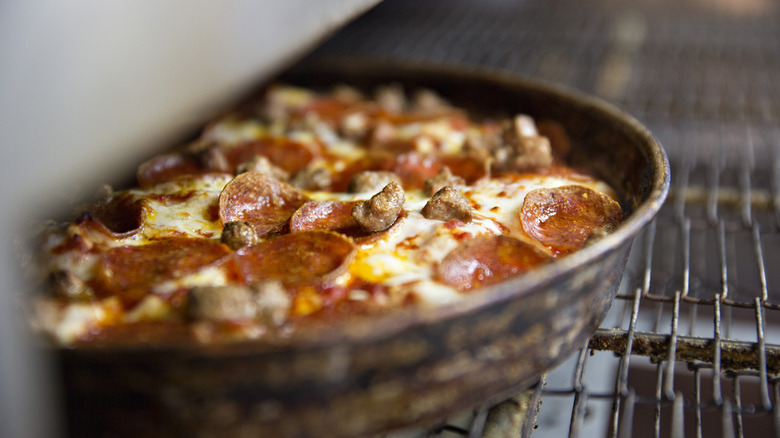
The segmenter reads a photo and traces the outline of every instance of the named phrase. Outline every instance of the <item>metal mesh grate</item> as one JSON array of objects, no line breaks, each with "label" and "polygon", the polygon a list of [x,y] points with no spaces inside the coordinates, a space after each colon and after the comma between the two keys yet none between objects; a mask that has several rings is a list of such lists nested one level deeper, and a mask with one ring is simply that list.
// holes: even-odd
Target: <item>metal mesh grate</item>
[{"label": "metal mesh grate", "polygon": [[755,436],[780,435],[780,133],[780,4],[770,1],[721,1],[671,0],[630,2],[561,0],[541,2],[492,0],[479,2],[387,0],[325,43],[312,57],[340,55],[377,57],[507,71],[568,85],[609,100],[646,123],[666,147],[672,166],[672,192],[654,225],[635,241],[621,290],[607,320],[578,355],[550,373],[538,386],[500,405],[478,407],[464,418],[453,419],[424,433],[430,436],[503,436],[495,424],[509,424],[515,436]]}]

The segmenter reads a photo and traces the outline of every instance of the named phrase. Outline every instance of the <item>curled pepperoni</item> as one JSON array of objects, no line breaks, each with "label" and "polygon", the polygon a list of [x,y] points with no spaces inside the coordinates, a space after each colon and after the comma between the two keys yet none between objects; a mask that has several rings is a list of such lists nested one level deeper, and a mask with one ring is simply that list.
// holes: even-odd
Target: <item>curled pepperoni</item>
[{"label": "curled pepperoni", "polygon": [[89,211],[84,213],[77,219],[76,223],[83,228],[87,229],[91,228],[104,233],[118,237],[126,237],[134,234],[141,230],[144,218],[151,209],[147,200],[139,199],[135,199],[127,194],[114,198],[104,204],[100,204],[96,206]]},{"label": "curled pepperoni", "polygon": [[219,197],[219,218],[223,224],[238,221],[246,221],[253,225],[260,237],[279,231],[283,228],[296,210],[308,200],[305,195],[287,184],[257,172],[247,172],[237,176],[224,187]]},{"label": "curled pepperoni", "polygon": [[498,283],[508,278],[524,272],[530,268],[546,261],[550,258],[540,250],[530,244],[506,235],[486,235],[465,241],[449,253],[436,268],[436,274],[438,279],[463,291]]},{"label": "curled pepperoni", "polygon": [[351,235],[359,232],[360,228],[351,214],[352,209],[357,202],[351,201],[309,201],[300,207],[292,216],[290,222],[290,228],[291,232],[319,230],[337,231],[346,234]]},{"label": "curled pepperoni", "polygon": [[117,247],[105,252],[98,263],[97,274],[97,289],[105,293],[116,294],[126,302],[135,302],[150,292],[151,287],[162,282],[187,276],[226,258],[231,252],[228,247],[214,240],[186,238],[172,238],[144,245]]},{"label": "curled pepperoni", "polygon": [[524,230],[535,239],[562,252],[574,250],[582,246],[590,234],[598,229],[611,229],[623,219],[623,213],[618,203],[610,197],[583,186],[570,185],[560,187],[533,190],[526,195],[520,214]]},{"label": "curled pepperoni", "polygon": [[95,212],[96,215],[106,227],[116,234],[122,234],[134,232],[141,227],[145,211],[150,209],[148,202],[141,200],[134,200],[129,196],[120,196],[107,204],[99,207]]},{"label": "curled pepperoni", "polygon": [[254,246],[248,246],[240,249],[236,252],[241,270],[248,284],[270,279],[280,281],[286,286],[328,283],[346,271],[357,249],[350,239],[339,234],[325,231],[304,231],[272,238]]}]

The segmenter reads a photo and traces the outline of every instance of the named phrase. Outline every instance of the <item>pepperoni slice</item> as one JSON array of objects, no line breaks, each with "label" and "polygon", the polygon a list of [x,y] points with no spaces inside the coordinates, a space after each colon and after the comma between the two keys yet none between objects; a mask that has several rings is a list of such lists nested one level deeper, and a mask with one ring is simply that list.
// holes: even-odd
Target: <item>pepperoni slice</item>
[{"label": "pepperoni slice", "polygon": [[562,252],[572,251],[582,246],[593,230],[601,228],[611,229],[622,220],[623,214],[619,204],[610,197],[583,186],[570,185],[560,187],[533,190],[526,195],[520,214],[524,230],[535,239]]},{"label": "pepperoni slice", "polygon": [[350,107],[350,103],[332,97],[322,96],[314,99],[294,114],[294,117],[302,118],[307,114],[316,114],[322,120],[334,122],[341,118],[347,111]]},{"label": "pepperoni slice", "polygon": [[307,147],[300,143],[284,138],[264,138],[258,140],[227,147],[216,145],[210,146],[218,149],[218,153],[224,154],[224,164],[219,166],[203,158],[207,162],[202,162],[193,154],[180,151],[156,156],[140,165],[137,172],[137,179],[140,187],[150,187],[160,183],[171,181],[187,175],[201,175],[213,172],[234,172],[239,165],[248,161],[255,155],[265,156],[274,164],[292,173],[306,167],[315,154]]},{"label": "pepperoni slice", "polygon": [[264,241],[257,245],[244,247],[237,251],[238,262],[248,284],[267,279],[279,280],[287,287],[311,284],[328,283],[346,271],[357,249],[351,240],[340,234],[324,231],[304,231],[285,235]]},{"label": "pepperoni slice", "polygon": [[180,153],[170,153],[156,156],[140,165],[137,172],[137,178],[138,182],[141,187],[150,187],[160,183],[171,181],[185,175],[196,175],[208,173],[208,171],[200,166],[195,160]]},{"label": "pepperoni slice", "polygon": [[333,191],[346,191],[352,178],[358,173],[366,171],[390,171],[398,175],[401,180],[404,189],[422,188],[426,180],[437,175],[443,166],[439,157],[432,154],[422,154],[415,152],[404,153],[396,155],[383,151],[369,151],[366,156],[355,162],[335,177],[332,185]]},{"label": "pepperoni slice", "polygon": [[117,247],[106,251],[98,263],[97,278],[98,290],[119,295],[125,302],[135,302],[147,294],[152,286],[162,282],[187,276],[226,258],[231,252],[228,247],[214,240],[186,238],[172,238],[144,245]]},{"label": "pepperoni slice", "polygon": [[467,184],[471,184],[487,176],[488,176],[489,166],[484,160],[475,157],[463,155],[446,155],[442,157],[442,163],[451,169],[452,174],[464,178]]},{"label": "pepperoni slice", "polygon": [[350,213],[356,202],[352,201],[309,201],[301,206],[292,216],[290,222],[290,228],[291,232],[319,230],[337,231],[349,235],[359,232],[360,228]]},{"label": "pepperoni slice", "polygon": [[304,194],[287,184],[257,172],[247,172],[237,176],[224,187],[219,197],[219,218],[223,224],[236,221],[243,221],[250,222],[256,229],[258,236],[262,237],[282,229],[296,210],[309,200]]},{"label": "pepperoni slice", "polygon": [[312,159],[314,155],[311,150],[302,144],[288,139],[280,138],[265,138],[233,146],[225,151],[226,157],[232,169],[234,169],[241,164],[246,162],[256,155],[264,156],[275,165],[280,167],[288,172],[293,173],[298,171],[306,167]]},{"label": "pepperoni slice", "polygon": [[555,121],[549,120],[536,120],[536,126],[540,135],[549,138],[551,149],[554,159],[554,163],[561,163],[565,162],[564,158],[566,157],[571,149],[571,141],[563,125]]},{"label": "pepperoni slice", "polygon": [[344,170],[333,175],[331,186],[332,191],[339,192],[348,191],[350,183],[355,175],[367,171],[392,171],[394,167],[395,157],[388,153],[373,151],[369,151],[365,156],[353,162],[348,164]]},{"label": "pepperoni slice", "polygon": [[144,218],[152,211],[147,199],[134,199],[129,193],[113,198],[107,202],[96,205],[84,212],[76,219],[75,224],[84,229],[99,232],[117,238],[128,237],[140,231],[143,226]]},{"label": "pepperoni slice", "polygon": [[332,231],[340,233],[353,239],[356,244],[360,245],[375,242],[385,234],[390,232],[400,226],[407,213],[403,209],[397,219],[388,229],[373,233],[364,231],[351,215],[352,209],[358,201],[309,201],[297,210],[290,220],[290,231],[294,233],[304,231]]},{"label": "pepperoni slice", "polygon": [[443,166],[438,156],[411,152],[397,156],[393,171],[402,179],[404,188],[409,189],[422,188],[426,180],[437,175]]},{"label": "pepperoni slice", "polygon": [[506,279],[524,272],[530,268],[546,261],[550,258],[540,250],[530,244],[506,235],[488,235],[473,238],[462,243],[448,254],[437,267],[436,272],[438,279],[463,291],[498,283]]}]

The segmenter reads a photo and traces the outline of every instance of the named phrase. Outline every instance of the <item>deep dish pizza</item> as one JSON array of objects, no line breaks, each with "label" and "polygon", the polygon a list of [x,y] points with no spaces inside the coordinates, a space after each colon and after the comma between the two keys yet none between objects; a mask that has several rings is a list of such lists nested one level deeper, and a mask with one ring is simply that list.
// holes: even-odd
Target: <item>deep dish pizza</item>
[{"label": "deep dish pizza", "polygon": [[216,342],[291,335],[302,324],[323,324],[355,314],[371,315],[409,306],[441,305],[569,254],[615,227],[625,217],[611,189],[603,182],[564,165],[569,143],[562,126],[521,115],[479,119],[451,105],[430,90],[414,90],[411,96],[395,84],[377,89],[371,97],[343,85],[324,93],[282,84],[267,88],[262,99],[209,124],[198,139],[176,151],[154,157],[137,168],[137,187],[118,191],[108,189],[72,221],[48,225],[38,237],[34,267],[46,286],[33,305],[35,325],[59,345],[103,345],[182,342]]}]

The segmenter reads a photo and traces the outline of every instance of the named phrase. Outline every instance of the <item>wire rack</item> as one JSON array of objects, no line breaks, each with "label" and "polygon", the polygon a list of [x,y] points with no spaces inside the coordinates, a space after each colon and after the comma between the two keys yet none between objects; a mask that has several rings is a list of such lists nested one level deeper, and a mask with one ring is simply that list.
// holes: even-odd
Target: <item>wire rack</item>
[{"label": "wire rack", "polygon": [[668,201],[651,227],[636,239],[618,296],[606,320],[580,353],[550,373],[534,387],[496,406],[476,406],[474,411],[422,432],[426,436],[512,436],[707,437],[780,436],[780,145],[780,5],[772,1],[729,1],[667,0],[624,2],[605,0],[584,3],[571,0],[544,1],[429,1],[387,0],[327,41],[312,57],[348,54],[473,67],[515,73],[565,84],[611,101],[647,124],[667,149],[672,167],[672,189]]}]

